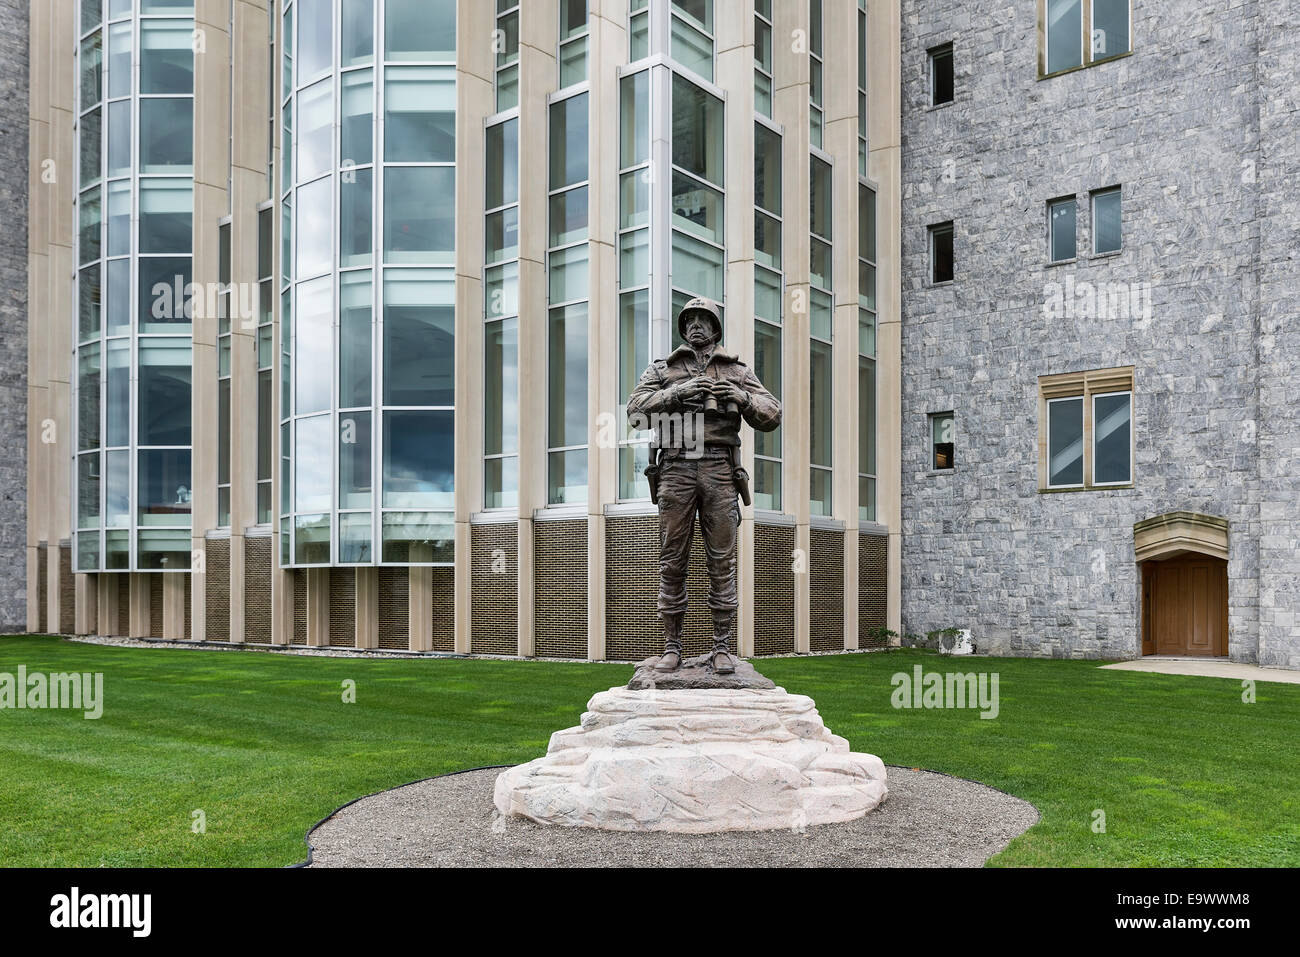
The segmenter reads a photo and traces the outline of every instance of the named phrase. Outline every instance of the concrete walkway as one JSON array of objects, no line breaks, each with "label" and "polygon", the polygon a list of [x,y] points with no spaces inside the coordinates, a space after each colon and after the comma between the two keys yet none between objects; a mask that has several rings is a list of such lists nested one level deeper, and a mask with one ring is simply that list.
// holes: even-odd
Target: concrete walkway
[{"label": "concrete walkway", "polygon": [[1233,662],[1220,658],[1167,656],[1157,655],[1101,666],[1108,669],[1179,675],[1201,676],[1280,683],[1300,684],[1300,671],[1272,668],[1263,668],[1257,665]]}]

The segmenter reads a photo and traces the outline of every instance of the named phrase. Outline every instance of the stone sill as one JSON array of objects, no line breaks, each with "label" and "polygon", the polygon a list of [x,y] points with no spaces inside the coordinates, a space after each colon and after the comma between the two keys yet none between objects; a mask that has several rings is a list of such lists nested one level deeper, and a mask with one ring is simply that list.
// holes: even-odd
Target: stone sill
[{"label": "stone sill", "polygon": [[1125,484],[1103,485],[1092,485],[1063,488],[1039,488],[1037,493],[1042,494],[1074,493],[1081,492],[1097,492],[1119,490],[1131,490],[1136,488],[1135,483],[1130,482]]}]

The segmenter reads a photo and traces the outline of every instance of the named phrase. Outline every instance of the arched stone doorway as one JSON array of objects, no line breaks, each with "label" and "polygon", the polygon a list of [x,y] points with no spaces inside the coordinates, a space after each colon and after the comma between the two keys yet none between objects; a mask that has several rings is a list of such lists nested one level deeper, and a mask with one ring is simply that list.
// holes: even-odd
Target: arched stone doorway
[{"label": "arched stone doorway", "polygon": [[1135,553],[1140,572],[1142,655],[1226,656],[1228,651],[1228,520],[1192,512],[1178,511],[1147,519],[1134,525]]}]

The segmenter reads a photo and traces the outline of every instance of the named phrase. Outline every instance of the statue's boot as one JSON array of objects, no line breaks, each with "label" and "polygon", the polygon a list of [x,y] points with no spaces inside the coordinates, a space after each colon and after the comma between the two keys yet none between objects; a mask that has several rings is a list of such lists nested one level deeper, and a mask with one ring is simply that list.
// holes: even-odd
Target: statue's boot
[{"label": "statue's boot", "polygon": [[665,631],[665,649],[655,667],[655,671],[666,672],[676,671],[680,667],[682,658],[682,650],[681,635],[684,613],[662,615]]},{"label": "statue's boot", "polygon": [[731,674],[735,672],[735,661],[729,652],[729,644],[731,636],[734,611],[713,611],[714,631],[714,645],[709,659],[715,674]]}]

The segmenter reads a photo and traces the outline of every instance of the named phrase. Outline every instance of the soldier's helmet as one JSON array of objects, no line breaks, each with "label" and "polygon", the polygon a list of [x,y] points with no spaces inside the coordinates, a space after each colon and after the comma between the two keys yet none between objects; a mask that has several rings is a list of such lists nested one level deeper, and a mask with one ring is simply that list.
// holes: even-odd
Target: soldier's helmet
[{"label": "soldier's helmet", "polygon": [[701,312],[712,320],[715,338],[720,338],[722,331],[720,313],[717,306],[712,300],[702,297],[698,297],[690,300],[683,306],[677,318],[678,331],[682,338],[686,339],[686,323],[692,313]]}]

